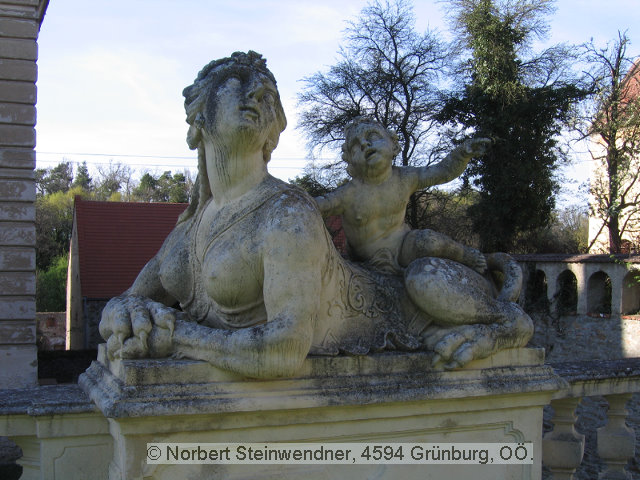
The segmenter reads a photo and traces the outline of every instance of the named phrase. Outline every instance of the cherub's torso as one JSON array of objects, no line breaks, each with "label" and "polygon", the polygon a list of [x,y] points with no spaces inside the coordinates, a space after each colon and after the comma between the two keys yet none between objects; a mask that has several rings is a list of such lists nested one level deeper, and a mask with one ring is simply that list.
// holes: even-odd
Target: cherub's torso
[{"label": "cherub's torso", "polygon": [[407,179],[402,175],[400,170],[394,168],[390,176],[383,183],[377,184],[366,183],[355,179],[343,187],[347,190],[345,194],[346,200],[343,207],[343,225],[348,242],[354,254],[360,259],[365,260],[371,258],[379,249],[386,248],[397,254],[403,239],[409,228],[405,223],[405,212],[412,190]]}]

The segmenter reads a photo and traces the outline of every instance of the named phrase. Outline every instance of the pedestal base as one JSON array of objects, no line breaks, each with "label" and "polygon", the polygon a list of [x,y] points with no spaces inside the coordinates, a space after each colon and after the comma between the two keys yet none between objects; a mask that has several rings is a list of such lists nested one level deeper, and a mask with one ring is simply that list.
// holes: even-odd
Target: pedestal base
[{"label": "pedestal base", "polygon": [[[505,351],[456,372],[429,372],[429,355],[420,353],[388,353],[363,357],[319,357],[307,359],[299,377],[285,380],[246,380],[215,369],[206,363],[187,360],[149,360],[108,362],[102,349],[99,358],[81,378],[80,384],[108,419],[114,443],[114,456],[109,473],[110,480],[195,478],[204,479],[281,479],[286,478],[349,479],[437,479],[441,478],[508,479],[539,479],[541,474],[542,407],[550,401],[552,393],[565,385],[544,362],[539,350],[516,349]],[[351,443],[446,442],[464,443],[533,442],[533,465],[263,465],[151,465],[146,463],[146,444],[153,443],[255,443],[260,442]]]}]

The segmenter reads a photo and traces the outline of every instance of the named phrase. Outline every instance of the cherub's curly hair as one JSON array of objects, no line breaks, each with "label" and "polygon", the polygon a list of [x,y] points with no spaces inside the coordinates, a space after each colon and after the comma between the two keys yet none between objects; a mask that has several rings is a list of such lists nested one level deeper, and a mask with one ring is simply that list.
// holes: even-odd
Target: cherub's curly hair
[{"label": "cherub's curly hair", "polygon": [[[186,120],[190,126],[187,135],[187,143],[190,149],[198,149],[198,175],[193,190],[191,203],[185,212],[179,217],[178,224],[193,216],[196,211],[211,195],[209,183],[206,179],[207,173],[204,149],[201,144],[201,130],[205,125],[205,118],[204,113],[211,94],[227,78],[227,74],[238,68],[247,67],[256,72],[264,75],[276,85],[276,79],[266,65],[266,60],[259,54],[253,51],[246,52],[235,52],[230,56],[210,62],[199,72],[193,84],[184,89]],[[285,129],[287,123],[286,118],[279,94],[277,94],[275,103],[276,119],[263,148],[263,156],[265,163],[270,160],[272,151],[277,147],[280,133]]]}]

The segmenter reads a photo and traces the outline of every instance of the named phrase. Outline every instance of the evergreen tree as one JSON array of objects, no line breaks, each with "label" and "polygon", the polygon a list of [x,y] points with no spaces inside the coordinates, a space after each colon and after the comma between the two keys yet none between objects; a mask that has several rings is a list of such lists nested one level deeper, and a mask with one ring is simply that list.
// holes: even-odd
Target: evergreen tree
[{"label": "evergreen tree", "polygon": [[186,175],[182,173],[178,173],[172,174],[169,170],[160,175],[156,176],[148,172],[142,176],[138,185],[133,191],[133,196],[136,201],[152,202],[188,203],[189,199],[189,195],[192,185],[191,179]]},{"label": "evergreen tree", "polygon": [[35,174],[36,185],[37,193],[40,195],[52,194],[58,192],[66,192],[71,188],[73,180],[73,167],[71,163],[67,161],[65,161],[52,168],[40,169],[36,169]]},{"label": "evergreen tree", "polygon": [[86,161],[84,161],[80,166],[79,164],[72,186],[82,188],[84,191],[89,192],[93,190],[92,178],[89,173]]},{"label": "evergreen tree", "polygon": [[565,66],[572,57],[565,47],[554,47],[535,57],[524,58],[534,36],[542,36],[546,31],[544,16],[551,11],[552,0],[524,0],[499,2],[495,0],[450,0],[449,4],[462,45],[471,54],[465,65],[466,78],[463,89],[450,97],[439,118],[454,125],[462,126],[462,130],[475,129],[476,135],[495,139],[494,145],[482,158],[472,160],[465,179],[479,190],[478,202],[469,209],[475,229],[480,235],[481,248],[485,251],[511,251],[518,237],[548,225],[555,205],[554,195],[558,188],[554,173],[559,163],[565,157],[557,139],[569,121],[572,105],[586,94],[575,78],[565,76]]}]

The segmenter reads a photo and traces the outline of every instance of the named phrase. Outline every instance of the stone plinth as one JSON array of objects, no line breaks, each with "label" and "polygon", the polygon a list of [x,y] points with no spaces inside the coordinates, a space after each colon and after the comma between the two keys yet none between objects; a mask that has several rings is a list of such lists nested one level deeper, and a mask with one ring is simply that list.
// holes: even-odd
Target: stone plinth
[{"label": "stone plinth", "polygon": [[[108,419],[113,440],[114,455],[109,468],[109,479],[215,478],[317,478],[321,479],[346,478],[409,478],[539,479],[541,474],[542,407],[549,402],[553,393],[566,385],[543,361],[542,351],[527,349],[507,350],[455,372],[430,372],[430,355],[419,353],[388,353],[363,357],[316,357],[307,359],[298,378],[277,380],[246,380],[216,369],[205,363],[191,360],[132,360],[109,362],[101,349],[98,359],[80,379],[80,385]],[[154,442],[218,443],[269,442],[343,443],[454,442],[459,443],[532,442],[534,446],[534,465],[500,465],[478,466],[447,465],[431,466],[390,465],[352,466],[266,465],[258,467],[243,465],[146,465],[146,444]]]}]

